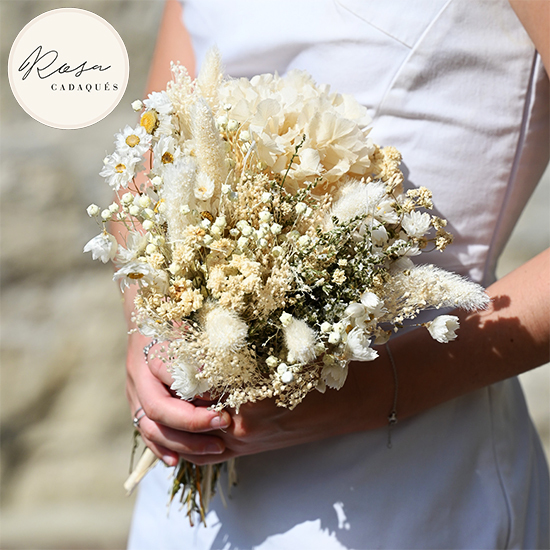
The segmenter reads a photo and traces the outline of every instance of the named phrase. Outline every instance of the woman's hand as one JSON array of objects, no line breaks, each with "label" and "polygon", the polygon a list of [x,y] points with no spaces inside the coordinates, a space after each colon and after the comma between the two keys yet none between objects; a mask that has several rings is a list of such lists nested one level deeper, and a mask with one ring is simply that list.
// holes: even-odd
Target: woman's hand
[{"label": "woman's hand", "polygon": [[145,414],[139,422],[139,429],[146,445],[168,465],[176,465],[179,456],[197,464],[218,463],[233,457],[257,453],[300,444],[360,430],[384,426],[393,400],[393,375],[384,350],[380,350],[382,357],[371,363],[351,363],[347,382],[340,391],[329,389],[323,394],[313,390],[293,411],[277,406],[272,398],[242,406],[238,414],[231,410],[220,413],[206,410],[211,402],[206,399],[186,403],[169,390],[172,380],[164,362],[153,357],[155,348],[151,349],[150,358],[146,363],[142,348],[151,341],[135,332],[130,336],[127,363],[127,395],[133,413],[141,406]]},{"label": "woman's hand", "polygon": [[163,362],[153,357],[154,347],[149,355],[150,359],[147,363],[142,349],[151,341],[137,332],[129,336],[127,359],[127,376],[126,393],[133,414],[142,406],[145,415],[139,421],[139,430],[146,445],[153,451],[156,456],[170,466],[177,465],[178,455],[219,457],[226,449],[225,442],[219,437],[221,428],[227,428],[231,422],[231,418],[227,412],[219,413],[207,410],[204,402],[191,403],[174,396],[170,390],[171,378]]}]

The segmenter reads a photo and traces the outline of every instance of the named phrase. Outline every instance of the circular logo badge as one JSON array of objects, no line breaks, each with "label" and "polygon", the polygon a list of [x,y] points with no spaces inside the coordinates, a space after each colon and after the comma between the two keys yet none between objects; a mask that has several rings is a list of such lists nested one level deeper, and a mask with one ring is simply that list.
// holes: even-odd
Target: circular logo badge
[{"label": "circular logo badge", "polygon": [[31,117],[48,126],[60,129],[75,129],[87,127],[105,118],[119,103],[125,91],[129,76],[129,59],[124,43],[115,29],[105,20],[92,12],[75,8],[62,8],[43,13],[28,23],[18,35],[11,49],[8,62],[8,75],[12,92],[21,106]]}]

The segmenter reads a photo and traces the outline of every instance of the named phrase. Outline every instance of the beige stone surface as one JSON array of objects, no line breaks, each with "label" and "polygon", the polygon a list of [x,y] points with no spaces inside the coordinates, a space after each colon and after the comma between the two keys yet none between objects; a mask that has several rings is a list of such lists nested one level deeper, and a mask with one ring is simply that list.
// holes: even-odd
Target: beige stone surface
[{"label": "beige stone surface", "polygon": [[[92,10],[105,18],[119,31],[129,51],[131,66],[129,88],[121,104],[108,118],[87,129],[64,131],[47,128],[27,116],[13,99],[3,70],[0,95],[1,137],[1,257],[2,263],[1,350],[1,549],[124,549],[134,499],[125,498],[122,485],[128,470],[132,431],[124,393],[124,358],[125,332],[118,291],[109,276],[109,268],[80,253],[84,244],[98,231],[84,210],[91,201],[104,206],[110,199],[110,191],[98,175],[104,155],[113,150],[113,133],[136,119],[128,104],[142,95],[162,6],[162,1],[134,0],[45,1],[31,0],[0,0],[2,67],[6,66],[9,49],[17,33],[30,19],[49,9],[71,6]],[[500,267],[502,275],[548,245],[548,178],[535,199]],[[548,384],[550,379],[548,366],[523,377],[531,409],[548,448],[549,434]]]}]

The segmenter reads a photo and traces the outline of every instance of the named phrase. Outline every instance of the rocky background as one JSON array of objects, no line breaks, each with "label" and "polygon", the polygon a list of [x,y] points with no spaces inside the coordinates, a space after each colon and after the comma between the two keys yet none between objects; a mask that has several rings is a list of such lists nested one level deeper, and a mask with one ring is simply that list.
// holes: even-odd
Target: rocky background
[{"label": "rocky background", "polygon": [[[128,471],[132,429],[124,394],[124,349],[126,336],[119,295],[106,266],[80,253],[84,244],[99,231],[84,211],[91,201],[103,206],[110,202],[110,191],[98,175],[104,155],[113,151],[113,133],[136,119],[129,103],[143,94],[162,8],[162,0],[106,0],[84,1],[0,0],[2,77],[0,105],[1,127],[1,278],[2,286],[1,319],[2,352],[1,359],[1,549],[124,549],[134,498],[126,498],[121,485]],[[128,49],[131,65],[128,89],[120,105],[105,120],[81,130],[55,130],[33,120],[19,107],[10,91],[5,69],[11,44],[24,25],[42,12],[61,7],[78,7],[95,12],[111,23],[119,32]],[[500,264],[499,275],[504,274],[549,245],[549,179],[548,175],[535,194]],[[549,392],[549,367],[544,367],[523,377],[531,407],[548,452],[550,431]]]}]

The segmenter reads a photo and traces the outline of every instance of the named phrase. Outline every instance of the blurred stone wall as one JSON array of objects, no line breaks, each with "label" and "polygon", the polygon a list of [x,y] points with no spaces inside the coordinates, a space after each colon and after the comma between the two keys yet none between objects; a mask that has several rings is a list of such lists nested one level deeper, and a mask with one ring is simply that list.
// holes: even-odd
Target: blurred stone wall
[{"label": "blurred stone wall", "polygon": [[[82,1],[0,0],[2,77],[0,105],[1,127],[1,233],[2,287],[1,424],[2,450],[1,473],[1,549],[124,549],[133,500],[124,496],[122,485],[128,470],[132,430],[124,393],[124,365],[125,329],[118,290],[109,276],[110,268],[81,253],[83,246],[98,230],[84,212],[91,201],[104,206],[111,201],[110,191],[98,175],[104,155],[113,151],[113,134],[125,125],[137,121],[129,102],[142,97],[162,8],[162,0],[110,0]],[[42,12],[65,6],[85,8],[105,18],[117,29],[128,49],[131,67],[128,89],[118,108],[103,121],[82,130],[54,130],[35,121],[20,108],[11,94],[5,72],[10,46],[23,25]],[[501,276],[549,244],[548,209],[548,177],[538,193],[500,267]],[[530,405],[539,422],[539,429],[548,442],[548,367],[531,373],[526,380],[532,396]],[[539,220],[540,232],[532,231],[533,220]]]},{"label": "blurred stone wall", "polygon": [[[111,268],[82,253],[83,246],[99,229],[84,211],[91,202],[106,206],[113,197],[99,174],[104,156],[114,150],[113,133],[138,120],[129,103],[143,96],[163,5],[162,0],[74,0],[70,1],[4,0],[0,3],[2,76],[1,89],[1,181],[2,293],[1,420],[2,454],[1,468],[2,548],[103,548],[124,549],[134,498],[127,498],[121,486],[128,472],[132,433],[131,419],[125,399],[124,376],[126,330],[120,306],[120,294],[110,276]],[[120,34],[129,52],[130,76],[127,90],[118,107],[104,120],[86,129],[58,130],[37,123],[20,108],[11,92],[5,71],[10,48],[19,31],[38,14],[60,7],[76,7],[89,10],[106,19]]]}]

